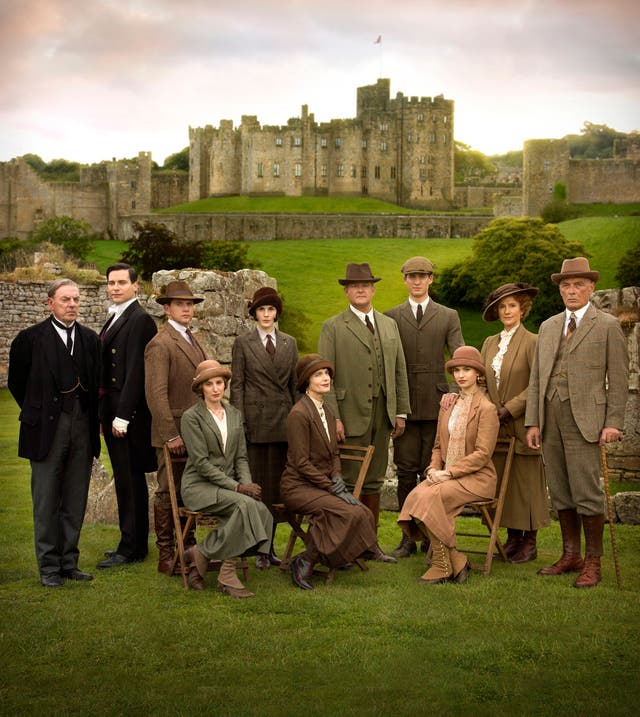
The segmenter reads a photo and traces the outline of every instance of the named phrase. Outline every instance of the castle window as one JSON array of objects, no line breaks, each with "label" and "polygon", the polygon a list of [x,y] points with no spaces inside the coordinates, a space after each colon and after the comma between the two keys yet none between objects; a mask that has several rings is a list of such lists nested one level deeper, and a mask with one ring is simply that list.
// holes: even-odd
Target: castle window
[{"label": "castle window", "polygon": [[327,164],[322,164],[321,167],[321,175],[322,177],[326,177],[327,175]]},{"label": "castle window", "polygon": [[337,167],[337,176],[339,177],[343,177],[344,175],[344,165],[342,164],[338,164]]},{"label": "castle window", "polygon": [[390,169],[390,178],[392,179],[396,179],[396,167],[394,166],[393,165]]},{"label": "castle window", "polygon": [[280,164],[276,162],[276,163],[273,164],[273,176],[275,177],[279,177],[280,175]]},{"label": "castle window", "polygon": [[132,180],[131,183],[131,187],[132,189],[136,189],[137,188],[137,184],[136,180]]},{"label": "castle window", "polygon": [[413,138],[411,133],[410,132],[407,136],[407,142],[410,143],[411,143]]},{"label": "castle window", "polygon": [[361,147],[364,151],[365,150],[367,149],[367,140],[365,139],[363,139],[361,143]]},{"label": "castle window", "polygon": [[443,134],[442,137],[442,142],[443,144],[447,144],[448,138],[447,134]]},{"label": "castle window", "polygon": [[548,160],[544,160],[543,165],[545,173],[546,171],[547,173],[550,169],[550,161]]},{"label": "castle window", "polygon": [[366,166],[362,166],[361,169],[361,176],[362,178],[366,178],[367,174],[367,170]]},{"label": "castle window", "polygon": [[294,173],[295,177],[301,177],[302,175],[302,167],[301,163],[296,163],[294,169]]},{"label": "castle window", "polygon": [[380,150],[384,152],[385,151],[387,151],[387,143],[383,141],[383,142],[380,143]]},{"label": "castle window", "polygon": [[136,207],[136,202],[137,201],[133,200],[131,202],[131,209],[135,209]]},{"label": "castle window", "polygon": [[436,141],[436,136],[434,132],[430,132],[432,133],[429,133],[429,143],[434,144]]},{"label": "castle window", "polygon": [[384,132],[388,131],[388,123],[381,123],[379,126],[380,131]]},{"label": "castle window", "polygon": [[378,165],[376,165],[374,169],[374,176],[376,179],[380,179],[380,166]]},{"label": "castle window", "polygon": [[424,120],[424,114],[420,113],[417,116],[417,121],[419,122],[423,122]]},{"label": "castle window", "polygon": [[282,138],[280,137],[276,137],[275,141],[275,145],[278,146],[282,146]]},{"label": "castle window", "polygon": [[335,140],[335,146],[336,148],[340,148],[341,146],[341,138],[339,137],[338,136]]},{"label": "castle window", "polygon": [[326,137],[322,137],[321,140],[321,146],[322,148],[326,148],[327,146],[327,139]]},{"label": "castle window", "polygon": [[422,181],[426,181],[426,175],[427,177],[426,170],[426,169],[421,168],[419,174],[421,182]]},{"label": "castle window", "polygon": [[257,168],[257,175],[260,179],[261,178],[264,176],[264,164],[262,163],[258,163]]},{"label": "castle window", "polygon": [[425,164],[425,157],[424,155],[420,155],[419,159],[419,163],[421,164]]},{"label": "castle window", "polygon": [[443,123],[446,124],[447,122],[447,116],[444,116],[443,119]]},{"label": "castle window", "polygon": [[356,167],[355,165],[351,165],[350,172],[350,176],[354,178],[357,176]]},{"label": "castle window", "polygon": [[302,145],[302,141],[300,137],[295,137],[293,141],[293,145],[298,147]]}]

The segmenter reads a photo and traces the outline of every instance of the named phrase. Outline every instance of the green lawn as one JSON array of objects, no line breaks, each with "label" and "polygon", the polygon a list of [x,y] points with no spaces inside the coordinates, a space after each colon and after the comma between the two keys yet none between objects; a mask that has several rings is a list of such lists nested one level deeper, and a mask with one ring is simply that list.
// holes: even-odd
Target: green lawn
[{"label": "green lawn", "polygon": [[[415,582],[424,569],[422,556],[414,556],[395,565],[370,564],[369,572],[339,572],[332,587],[318,582],[313,593],[293,588],[289,577],[273,569],[263,574],[252,568],[248,584],[257,594],[254,600],[235,601],[214,592],[215,577],[209,575],[205,592],[184,592],[181,581],[156,573],[154,545],[150,535],[151,558],[144,563],[100,574],[89,584],[68,584],[60,590],[44,590],[38,583],[33,547],[28,463],[16,457],[17,409],[7,390],[0,391],[0,455],[2,459],[0,523],[0,595],[1,625],[0,690],[3,715],[243,715],[249,717],[402,716],[589,715],[614,717],[632,715],[640,698],[638,634],[640,623],[640,526],[616,526],[624,590],[617,591],[607,532],[602,583],[590,592],[572,589],[572,577],[542,578],[534,572],[559,556],[560,540],[557,523],[540,532],[538,560],[518,567],[496,561],[489,578],[473,573],[467,585],[424,586]],[[118,533],[116,526],[86,525],[82,533],[80,566],[91,571],[105,549],[115,547]],[[394,514],[383,512],[379,534],[382,547],[393,549],[399,537]],[[277,551],[282,554],[288,531],[278,528]],[[480,526],[472,519],[461,519],[466,528]]]}]

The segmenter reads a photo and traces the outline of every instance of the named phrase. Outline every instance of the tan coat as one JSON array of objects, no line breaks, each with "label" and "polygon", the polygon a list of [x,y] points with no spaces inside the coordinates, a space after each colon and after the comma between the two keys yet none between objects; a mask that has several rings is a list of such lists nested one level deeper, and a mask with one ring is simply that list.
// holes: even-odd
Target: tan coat
[{"label": "tan coat", "polygon": [[197,402],[198,396],[190,389],[197,365],[207,357],[196,338],[196,345],[191,346],[168,322],[161,331],[147,344],[144,355],[145,363],[145,390],[146,398],[152,417],[151,431],[152,445],[160,449],[166,442],[180,434],[180,420],[183,413]]},{"label": "tan coat", "polygon": [[[465,437],[465,456],[448,469],[453,479],[432,485],[423,481],[409,494],[399,514],[398,521],[407,535],[417,541],[425,536],[418,526],[417,520],[449,547],[455,547],[455,518],[460,512],[465,503],[484,498],[491,498],[495,495],[497,476],[491,458],[494,451],[499,429],[499,423],[495,407],[481,390],[473,396]],[[438,420],[437,434],[429,468],[440,470],[444,469],[449,440],[448,424],[453,406],[446,410],[441,409]]]},{"label": "tan coat", "polygon": [[[491,363],[498,351],[500,335],[490,336],[485,340],[481,352],[486,369],[487,393],[497,409],[504,405],[513,418],[501,424],[499,438],[516,437],[516,453],[512,466],[500,526],[520,530],[536,530],[549,523],[549,510],[545,478],[540,451],[529,449],[526,444],[526,433],[524,419],[530,372],[535,351],[537,336],[520,326],[512,337],[502,362],[500,384],[498,388]],[[494,463],[500,478],[504,467],[505,454],[495,454]]]}]

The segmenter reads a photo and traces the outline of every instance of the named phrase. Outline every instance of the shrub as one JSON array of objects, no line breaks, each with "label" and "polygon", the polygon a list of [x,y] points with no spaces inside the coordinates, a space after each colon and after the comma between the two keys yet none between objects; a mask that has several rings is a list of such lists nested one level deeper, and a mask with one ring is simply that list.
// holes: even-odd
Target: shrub
[{"label": "shrub", "polygon": [[640,286],[640,241],[639,241],[621,257],[615,277],[621,287]]},{"label": "shrub", "polygon": [[45,220],[30,234],[30,243],[37,244],[48,242],[54,244],[61,245],[66,254],[84,261],[93,247],[93,241],[96,237],[91,226],[87,222],[64,215]]}]

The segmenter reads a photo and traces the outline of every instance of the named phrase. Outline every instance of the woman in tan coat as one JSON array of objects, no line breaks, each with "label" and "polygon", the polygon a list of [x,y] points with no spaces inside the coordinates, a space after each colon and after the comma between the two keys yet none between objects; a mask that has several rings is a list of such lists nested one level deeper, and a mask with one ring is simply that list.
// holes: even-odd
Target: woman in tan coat
[{"label": "woman in tan coat", "polygon": [[408,538],[415,541],[430,538],[433,553],[431,566],[418,582],[430,584],[451,581],[463,583],[467,580],[469,567],[466,556],[456,549],[455,518],[466,503],[495,496],[497,477],[491,458],[495,448],[499,427],[495,406],[491,403],[477,381],[486,373],[479,351],[473,347],[463,346],[457,349],[446,365],[446,370],[452,373],[460,391],[451,405],[440,409],[436,437],[430,463],[425,472],[426,478],[407,497],[399,515],[398,522]]},{"label": "woman in tan coat", "polygon": [[[527,392],[537,336],[526,330],[521,323],[529,312],[533,298],[538,292],[538,288],[522,283],[509,283],[496,288],[487,298],[483,319],[488,322],[499,320],[503,323],[503,331],[485,340],[481,352],[486,371],[487,392],[497,411],[500,422],[500,438],[516,438],[515,455],[511,469],[501,522],[509,533],[504,547],[512,563],[523,563],[537,558],[536,538],[538,529],[549,523],[549,511],[544,471],[540,451],[527,448],[524,420]],[[502,475],[505,457],[501,452],[493,457],[498,475]]]},{"label": "woman in tan coat", "polygon": [[308,535],[304,552],[294,557],[291,564],[293,583],[303,589],[314,589],[311,580],[314,564],[321,563],[329,567],[341,567],[351,562],[368,550],[380,555],[373,514],[347,490],[342,477],[336,433],[335,417],[330,407],[323,402],[323,397],[329,392],[334,369],[332,364],[317,354],[308,354],[299,360],[296,367],[298,390],[306,393],[292,409],[287,419],[288,454],[286,467],[281,479],[281,494],[286,505],[290,510],[310,516]]}]

